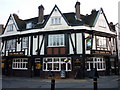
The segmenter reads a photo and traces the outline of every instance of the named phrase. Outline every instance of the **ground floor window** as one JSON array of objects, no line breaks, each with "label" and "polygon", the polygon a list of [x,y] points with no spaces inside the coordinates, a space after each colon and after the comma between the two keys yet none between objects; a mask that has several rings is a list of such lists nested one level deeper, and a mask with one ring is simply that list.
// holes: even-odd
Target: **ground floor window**
[{"label": "ground floor window", "polygon": [[28,59],[26,58],[14,58],[12,61],[12,69],[28,69]]},{"label": "ground floor window", "polygon": [[91,57],[93,58],[89,58],[87,61],[87,71],[89,71],[94,68],[97,68],[97,71],[100,71],[105,70],[106,66],[105,64],[105,60],[101,57]]},{"label": "ground floor window", "polygon": [[71,64],[71,58],[63,57],[59,57],[61,58],[57,57],[53,58],[54,57],[50,57],[48,58],[44,58],[43,61],[43,71],[51,71],[49,70],[54,71],[59,71],[63,70],[67,71],[71,71],[71,67],[72,69]]}]

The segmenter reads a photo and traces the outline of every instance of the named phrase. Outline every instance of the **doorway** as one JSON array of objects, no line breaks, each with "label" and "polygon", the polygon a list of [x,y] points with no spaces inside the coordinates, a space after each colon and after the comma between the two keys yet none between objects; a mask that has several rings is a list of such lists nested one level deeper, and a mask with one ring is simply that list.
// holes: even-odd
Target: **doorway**
[{"label": "doorway", "polygon": [[34,76],[38,77],[39,75],[40,77],[41,65],[41,59],[39,58],[35,58],[34,69]]}]

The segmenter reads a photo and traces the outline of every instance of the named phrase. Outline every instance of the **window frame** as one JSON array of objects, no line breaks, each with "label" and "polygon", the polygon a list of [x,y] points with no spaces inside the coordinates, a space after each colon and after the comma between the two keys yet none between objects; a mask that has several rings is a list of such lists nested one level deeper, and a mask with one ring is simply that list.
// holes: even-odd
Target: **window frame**
[{"label": "window frame", "polygon": [[32,22],[30,22],[26,24],[26,29],[31,29],[33,25]]},{"label": "window frame", "polygon": [[63,34],[51,34],[49,35],[48,36],[48,47],[64,47],[65,45],[65,35]]},{"label": "window frame", "polygon": [[[29,38],[27,37],[22,37],[22,49],[28,48],[29,42]],[[26,40],[27,40],[27,41],[26,42]]]},{"label": "window frame", "polygon": [[[63,57],[50,57],[46,58],[43,58],[43,71],[61,71],[63,67],[62,67],[64,63],[65,67],[65,71],[71,71],[72,69],[72,65],[71,61],[72,63],[71,58]],[[58,64],[58,69],[55,69],[55,66],[53,65]],[[51,69],[48,69],[48,65],[51,64],[52,68],[51,66]],[[67,62],[61,60],[68,60],[69,58],[69,61]],[[55,59],[58,59],[58,61],[55,61]],[[69,65],[68,64],[70,64],[70,68]],[[52,60],[50,61],[47,60]],[[47,62],[46,63],[46,61],[47,61]]]},{"label": "window frame", "polygon": [[106,28],[106,22],[103,20],[99,20],[98,25],[100,26],[98,27]]},{"label": "window frame", "polygon": [[106,37],[96,36],[96,45],[97,49],[104,50],[108,50],[107,39]]},{"label": "window frame", "polygon": [[13,31],[13,24],[9,24],[7,27],[7,31],[10,32],[8,31]]},{"label": "window frame", "polygon": [[61,23],[61,17],[52,17],[51,20],[51,25],[60,25]]},{"label": "window frame", "polygon": [[[12,69],[18,69],[27,70],[28,68],[28,58],[15,58],[13,59],[12,60]],[[25,68],[24,66],[25,64]]]},{"label": "window frame", "polygon": [[12,40],[7,40],[6,49],[7,50],[14,50],[16,46],[16,39],[10,39]]},{"label": "window frame", "polygon": [[[87,61],[86,65],[87,64],[88,65],[87,68],[88,66],[87,71],[91,71],[91,65],[90,67],[91,63],[94,69],[96,64],[97,71],[101,71],[106,70],[106,66],[105,61],[103,58],[99,57],[98,58],[94,57],[93,57],[91,61]],[[101,66],[101,68],[98,67]]]}]

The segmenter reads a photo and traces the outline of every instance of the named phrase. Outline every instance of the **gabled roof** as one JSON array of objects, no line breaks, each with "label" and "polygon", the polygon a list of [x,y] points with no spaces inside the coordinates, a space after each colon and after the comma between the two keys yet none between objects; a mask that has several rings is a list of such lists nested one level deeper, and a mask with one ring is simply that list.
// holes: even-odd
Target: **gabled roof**
[{"label": "gabled roof", "polygon": [[76,19],[76,13],[72,12],[68,13],[61,13],[61,12],[57,6],[58,5],[55,5],[52,11],[49,15],[44,15],[44,21],[40,23],[38,23],[38,17],[36,17],[24,20],[20,19],[16,14],[13,14],[13,16],[20,31],[21,30],[28,30],[26,28],[26,24],[30,22],[33,24],[33,28],[32,26],[31,30],[34,29],[40,28],[44,28],[44,27],[52,14],[55,8],[57,8],[60,13],[69,26],[80,26],[85,25],[90,27],[94,27],[95,24],[97,20],[100,13],[100,11],[102,11],[104,16],[105,16],[105,18],[108,24],[109,26],[109,24],[104,13],[102,8],[99,10],[98,11],[94,10],[92,11],[90,15],[86,14],[87,15],[82,15],[81,13],[81,19],[80,20]]},{"label": "gabled roof", "polygon": [[22,30],[26,28],[26,24],[24,20],[20,19],[16,14],[13,14],[13,16],[16,22],[19,29],[20,30]]},{"label": "gabled roof", "polygon": [[52,14],[55,9],[56,7],[57,9],[60,13],[61,15],[67,23],[69,25],[68,21],[66,19],[62,13],[57,6],[58,5],[55,5],[52,11],[48,17],[45,23],[46,24],[49,19],[50,18]]}]

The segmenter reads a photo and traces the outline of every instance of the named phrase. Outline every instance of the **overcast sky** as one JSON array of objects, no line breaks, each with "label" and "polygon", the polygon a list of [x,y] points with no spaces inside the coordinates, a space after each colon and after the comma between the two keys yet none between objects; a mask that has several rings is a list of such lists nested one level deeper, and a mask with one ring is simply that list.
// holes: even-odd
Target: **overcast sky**
[{"label": "overcast sky", "polygon": [[81,4],[80,8],[81,12],[81,14],[87,15],[85,14],[90,14],[92,9],[94,9],[98,10],[102,7],[108,20],[108,22],[113,22],[115,25],[118,21],[118,3],[120,0],[0,0],[0,24],[4,24],[5,25],[10,15],[11,14],[15,13],[18,14],[19,18],[23,19],[27,19],[35,17],[39,16],[38,15],[38,6],[40,6],[42,4],[44,6],[45,10],[44,9],[44,14],[50,14],[50,13],[55,5],[56,4],[62,13],[73,12],[75,12],[75,8],[74,7],[76,2],[79,1]]}]

